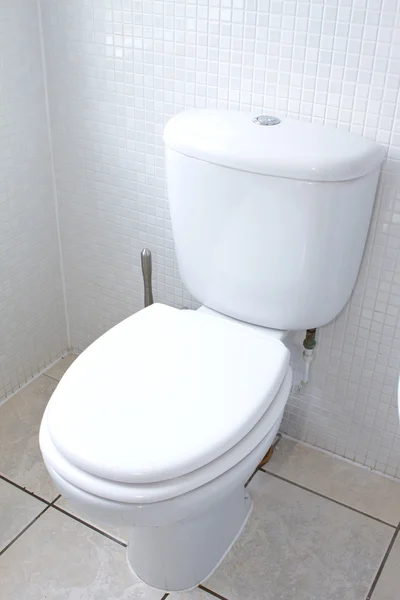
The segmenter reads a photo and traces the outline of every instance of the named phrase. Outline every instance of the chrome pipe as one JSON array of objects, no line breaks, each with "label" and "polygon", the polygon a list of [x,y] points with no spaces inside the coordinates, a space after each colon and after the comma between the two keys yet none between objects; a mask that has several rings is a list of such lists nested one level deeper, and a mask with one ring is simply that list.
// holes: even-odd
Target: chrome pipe
[{"label": "chrome pipe", "polygon": [[141,253],[141,263],[143,276],[144,286],[144,306],[147,307],[153,304],[152,279],[152,255],[150,249],[144,248]]}]

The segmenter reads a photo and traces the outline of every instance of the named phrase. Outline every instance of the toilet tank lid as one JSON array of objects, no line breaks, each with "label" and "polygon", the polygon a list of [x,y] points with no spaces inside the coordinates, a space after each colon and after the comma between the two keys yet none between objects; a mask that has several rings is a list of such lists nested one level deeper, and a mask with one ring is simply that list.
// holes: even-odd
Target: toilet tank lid
[{"label": "toilet tank lid", "polygon": [[254,122],[254,115],[245,112],[221,110],[195,109],[180,113],[170,120],[164,129],[164,139],[166,146],[179,153],[218,165],[255,173],[304,180],[331,182],[351,180],[364,176],[379,167],[384,157],[384,147],[360,136],[318,124],[289,119],[282,120],[278,124],[267,126]]}]

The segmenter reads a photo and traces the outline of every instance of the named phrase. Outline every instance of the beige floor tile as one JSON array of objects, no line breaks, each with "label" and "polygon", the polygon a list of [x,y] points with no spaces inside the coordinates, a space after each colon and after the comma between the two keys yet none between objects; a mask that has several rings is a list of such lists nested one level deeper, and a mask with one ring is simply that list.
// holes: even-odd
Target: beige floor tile
[{"label": "beige floor tile", "polygon": [[0,551],[16,536],[43,510],[47,505],[0,478]]},{"label": "beige floor tile", "polygon": [[398,536],[386,562],[378,583],[372,595],[371,600],[397,600],[400,596],[400,537]]},{"label": "beige floor tile", "polygon": [[53,500],[58,494],[48,475],[44,465],[39,447],[38,436],[41,419],[45,408],[57,384],[54,380],[42,375],[0,407],[0,473],[25,488],[48,500]]},{"label": "beige floor tile", "polygon": [[1,598],[10,600],[160,600],[163,596],[162,592],[150,588],[136,578],[127,567],[125,549],[119,545],[54,509],[50,508],[0,557]]},{"label": "beige floor tile", "polygon": [[400,519],[400,484],[365,469],[288,439],[282,439],[275,450],[272,459],[264,468],[269,471],[368,514],[397,526]]},{"label": "beige floor tile", "polygon": [[62,358],[55,364],[49,369],[45,373],[45,374],[59,381],[61,378],[77,357],[75,354],[68,354]]},{"label": "beige floor tile", "polygon": [[168,594],[168,600],[216,600],[216,597],[198,588],[187,592],[176,592]]},{"label": "beige floor tile", "polygon": [[392,528],[321,497],[259,471],[249,486],[256,507],[243,534],[221,566],[204,585],[231,600],[364,600],[394,532]]},{"label": "beige floor tile", "polygon": [[104,524],[89,518],[87,515],[77,510],[69,501],[62,497],[57,501],[56,505],[70,513],[76,516],[117,539],[123,542],[128,543],[129,539],[129,528],[120,527]]}]

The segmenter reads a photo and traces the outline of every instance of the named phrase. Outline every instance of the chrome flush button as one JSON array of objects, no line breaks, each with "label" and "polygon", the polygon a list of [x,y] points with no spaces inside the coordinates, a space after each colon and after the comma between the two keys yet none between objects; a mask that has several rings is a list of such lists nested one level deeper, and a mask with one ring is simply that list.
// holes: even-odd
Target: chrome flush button
[{"label": "chrome flush button", "polygon": [[281,122],[280,119],[274,116],[266,115],[262,115],[255,117],[253,120],[253,122],[259,125],[266,126],[271,126],[279,124]]}]

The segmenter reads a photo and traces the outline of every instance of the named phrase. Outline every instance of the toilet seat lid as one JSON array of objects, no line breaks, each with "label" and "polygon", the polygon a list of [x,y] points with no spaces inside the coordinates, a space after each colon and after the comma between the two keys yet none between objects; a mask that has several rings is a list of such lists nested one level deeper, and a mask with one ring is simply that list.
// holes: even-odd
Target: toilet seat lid
[{"label": "toilet seat lid", "polygon": [[265,336],[240,324],[234,324],[188,310],[181,311],[161,304],[156,304],[133,315],[103,335],[80,355],[65,374],[50,400],[46,413],[50,436],[61,454],[76,466],[94,475],[115,481],[138,483],[158,482],[185,475],[215,460],[245,437],[264,414],[275,397],[289,367],[289,352],[282,342]]}]

